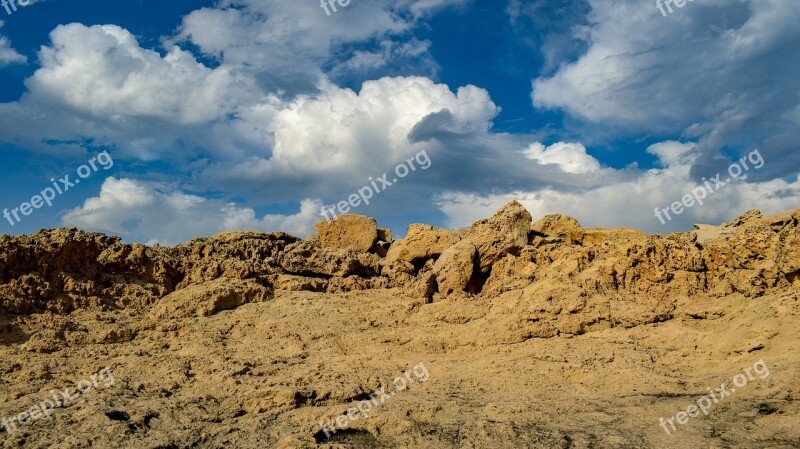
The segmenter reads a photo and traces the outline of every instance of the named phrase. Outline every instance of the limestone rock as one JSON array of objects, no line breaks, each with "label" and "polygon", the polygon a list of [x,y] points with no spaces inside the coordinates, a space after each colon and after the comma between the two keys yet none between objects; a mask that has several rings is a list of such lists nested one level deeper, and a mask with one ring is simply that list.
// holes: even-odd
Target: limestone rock
[{"label": "limestone rock", "polygon": [[401,260],[413,263],[418,262],[422,262],[439,256],[448,248],[460,240],[458,236],[447,230],[427,225],[417,224],[410,224],[407,235],[404,239],[396,240],[389,249],[387,256],[387,261]]},{"label": "limestone rock", "polygon": [[398,260],[391,262],[385,262],[381,270],[381,274],[399,285],[406,285],[414,280],[415,270],[414,266],[409,262]]},{"label": "limestone rock", "polygon": [[542,218],[531,225],[531,230],[535,234],[542,234],[546,236],[560,238],[569,243],[581,243],[583,239],[583,233],[580,223],[574,218],[557,214],[551,214]]},{"label": "limestone rock", "polygon": [[328,285],[328,279],[281,274],[279,274],[275,282],[274,287],[276,290],[295,291],[304,291],[321,292],[325,291]]},{"label": "limestone rock", "polygon": [[531,225],[531,215],[518,201],[512,201],[506,205],[491,218],[476,222],[471,227],[468,239],[476,246],[479,256],[479,267],[482,272],[488,272],[494,262],[498,261],[507,254],[513,254],[517,253],[528,244],[528,235]]},{"label": "limestone rock", "polygon": [[377,233],[377,237],[378,241],[386,242],[387,243],[391,243],[392,241],[392,232],[390,229],[386,228],[378,228]]},{"label": "limestone rock", "polygon": [[757,210],[751,210],[747,212],[727,223],[722,226],[726,228],[738,227],[750,222],[762,219],[763,215],[761,211]]},{"label": "limestone rock", "polygon": [[462,240],[446,250],[436,262],[433,267],[433,271],[436,275],[439,293],[446,296],[454,292],[463,292],[467,290],[475,270],[475,264],[478,253],[476,248],[470,241]]},{"label": "limestone rock", "polygon": [[281,267],[290,274],[313,277],[321,275],[330,276],[340,276],[357,275],[365,277],[376,276],[379,272],[379,258],[373,254],[361,253],[339,249],[323,249],[315,241],[301,241],[289,246],[281,256],[279,262]]},{"label": "limestone rock", "polygon": [[346,277],[335,277],[330,279],[326,291],[328,293],[338,293],[378,289],[387,289],[393,286],[393,284],[389,279],[382,277],[363,278],[358,276],[350,276]]},{"label": "limestone rock", "polygon": [[338,216],[334,220],[318,222],[315,226],[315,231],[319,237],[323,248],[328,249],[341,249],[364,253],[368,252],[379,239],[377,224],[376,220],[367,216],[346,214]]},{"label": "limestone rock", "polygon": [[426,272],[419,274],[411,283],[404,287],[403,292],[406,295],[413,298],[423,299],[427,302],[432,301],[433,296],[436,291],[436,274],[431,271],[426,271]]},{"label": "limestone rock", "polygon": [[516,256],[509,254],[502,259],[498,261],[493,265],[491,274],[483,286],[482,292],[485,296],[492,297],[496,297],[505,292],[523,288],[533,283],[536,278],[536,264],[532,261],[535,256],[535,249],[528,247],[521,252],[520,256]]},{"label": "limestone rock", "polygon": [[265,279],[275,274],[276,268],[276,259],[289,245],[300,240],[283,232],[268,233],[249,231],[237,231],[235,232],[224,232],[213,236],[193,239],[186,243],[175,247],[172,251],[177,262],[177,269],[186,274],[176,288],[183,288],[190,285],[213,280],[222,277],[242,279],[257,279],[266,285]]}]

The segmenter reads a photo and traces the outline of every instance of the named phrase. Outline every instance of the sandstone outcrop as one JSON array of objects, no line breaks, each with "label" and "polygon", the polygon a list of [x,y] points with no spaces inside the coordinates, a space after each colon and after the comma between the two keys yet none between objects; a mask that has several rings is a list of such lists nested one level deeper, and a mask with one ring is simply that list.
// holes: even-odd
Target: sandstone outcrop
[{"label": "sandstone outcrop", "polygon": [[423,263],[428,260],[438,257],[448,248],[459,241],[461,239],[448,230],[427,225],[419,224],[411,224],[408,228],[407,234],[405,238],[395,241],[390,248],[386,257],[389,262],[400,260],[414,264]]},{"label": "sandstone outcrop", "polygon": [[446,250],[436,262],[433,268],[435,274],[438,287],[438,292],[446,296],[455,292],[463,292],[467,291],[473,278],[475,271],[478,252],[474,244],[468,240],[462,240]]},{"label": "sandstone outcrop", "polygon": [[479,260],[479,269],[483,272],[488,272],[494,263],[499,260],[507,254],[518,254],[528,243],[528,236],[531,225],[531,215],[520,203],[513,201],[504,207],[491,218],[478,221],[471,227],[468,238],[477,248]]},{"label": "sandstone outcrop", "polygon": [[[22,315],[45,311],[60,314],[95,307],[120,307],[138,311],[169,310],[165,304],[182,302],[209,289],[211,297],[224,296],[219,285],[230,284],[240,291],[260,286],[265,292],[243,294],[243,300],[223,300],[202,310],[213,310],[257,300],[266,300],[274,290],[336,293],[401,287],[400,292],[427,300],[461,294],[521,303],[546,314],[518,324],[534,335],[578,332],[604,326],[633,326],[669,318],[674,296],[704,294],[720,297],[737,293],[752,298],[800,284],[800,210],[765,216],[753,210],[722,226],[698,225],[695,231],[652,236],[634,230],[584,228],[573,218],[551,214],[533,223],[529,213],[518,202],[511,202],[490,218],[453,232],[420,224],[411,225],[405,238],[392,241],[391,231],[377,227],[373,219],[350,215],[316,226],[321,235],[302,240],[284,233],[232,232],[196,239],[173,248],[123,243],[117,238],[70,229],[47,230],[28,236],[0,237],[0,309],[5,313]],[[561,296],[586,298],[582,304],[560,307]],[[374,251],[376,242],[389,247],[387,255]],[[174,313],[202,315],[199,309],[187,312],[179,307]],[[346,250],[351,234],[358,244]],[[563,294],[552,293],[550,286],[564,289]]]},{"label": "sandstone outcrop", "polygon": [[318,241],[310,240],[303,240],[288,246],[285,252],[279,256],[279,265],[286,273],[312,277],[317,276],[328,277],[357,275],[367,277],[377,275],[380,269],[378,257],[372,254],[355,252],[341,249],[326,249],[321,246]]},{"label": "sandstone outcrop", "polygon": [[580,244],[583,240],[583,234],[581,225],[576,219],[558,214],[553,214],[543,217],[531,225],[530,229],[535,237],[549,237],[558,238],[569,243]]},{"label": "sandstone outcrop", "polygon": [[272,298],[272,292],[251,280],[245,280],[222,278],[190,286],[172,293],[160,299],[152,308],[150,316],[155,319],[202,317],[210,316],[225,310],[233,309],[247,303],[264,302]]},{"label": "sandstone outcrop", "polygon": [[[379,239],[379,232],[376,220],[367,216],[346,214],[338,216],[334,219],[329,221],[322,221],[316,224],[315,231],[319,237],[321,245],[325,249],[336,249],[349,250],[361,253],[365,253],[371,250]],[[386,233],[384,229],[380,236],[386,237]]]}]

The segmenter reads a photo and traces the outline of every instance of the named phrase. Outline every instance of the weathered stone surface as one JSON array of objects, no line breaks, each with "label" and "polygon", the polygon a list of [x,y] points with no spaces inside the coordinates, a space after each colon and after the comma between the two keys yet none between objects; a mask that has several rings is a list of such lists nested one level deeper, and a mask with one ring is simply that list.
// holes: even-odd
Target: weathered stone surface
[{"label": "weathered stone surface", "polygon": [[432,301],[433,296],[436,291],[436,275],[431,271],[427,271],[420,274],[403,288],[403,293],[407,296],[414,298],[424,299],[427,302]]},{"label": "weathered stone surface", "polygon": [[322,247],[326,249],[341,249],[364,253],[370,251],[378,240],[378,229],[376,220],[367,216],[346,214],[338,216],[334,219],[329,221],[321,221],[315,225],[315,231],[319,236]]},{"label": "weathered stone surface", "polygon": [[540,234],[551,237],[560,238],[569,243],[581,243],[583,239],[583,232],[580,223],[574,218],[558,214],[551,214],[543,217],[531,225],[531,230],[535,235]]},{"label": "weathered stone surface", "polygon": [[448,248],[459,241],[460,238],[447,230],[427,225],[417,224],[413,224],[408,227],[407,236],[403,239],[396,240],[390,248],[386,257],[388,261],[402,260],[413,263],[425,261],[439,256]]},{"label": "weathered stone surface", "polygon": [[212,280],[222,277],[242,279],[255,279],[262,281],[276,272],[276,258],[284,251],[286,247],[300,239],[281,232],[271,233],[244,231],[235,232],[224,232],[213,236],[194,239],[184,244],[176,246],[172,251],[177,262],[177,268],[185,274],[177,288],[183,288],[190,285]]},{"label": "weathered stone surface", "polygon": [[479,267],[482,272],[488,272],[494,262],[498,261],[507,254],[513,254],[517,253],[528,244],[528,235],[531,224],[531,215],[518,201],[512,201],[505,206],[491,218],[478,221],[471,227],[468,239],[476,246],[479,256]]},{"label": "weathered stone surface", "polygon": [[377,233],[377,237],[378,241],[387,242],[385,243],[390,243],[393,241],[392,238],[392,232],[390,229],[386,228],[378,228]]},{"label": "weathered stone surface", "polygon": [[433,271],[436,275],[439,293],[443,295],[448,295],[454,292],[466,292],[474,273],[478,253],[476,248],[470,241],[462,240],[446,250],[436,262],[433,267]]},{"label": "weathered stone surface", "polygon": [[263,302],[272,299],[272,292],[268,289],[251,280],[245,280],[221,278],[191,286],[174,292],[160,299],[151,309],[150,317],[156,319],[199,317],[211,316],[221,311],[233,309],[247,303]]},{"label": "weathered stone surface", "polygon": [[751,222],[757,221],[763,219],[763,215],[761,211],[757,210],[751,210],[739,216],[729,222],[722,225],[722,227],[727,228],[738,227]]},{"label": "weathered stone surface", "polygon": [[484,284],[482,292],[486,297],[495,297],[507,291],[521,289],[533,283],[536,278],[536,265],[533,261],[536,253],[532,247],[528,247],[523,250],[519,256],[508,254],[498,261],[493,265],[491,274]]},{"label": "weathered stone surface", "polygon": [[297,291],[304,291],[321,292],[326,290],[328,285],[328,279],[281,274],[279,274],[275,282],[274,287],[276,290]]},{"label": "weathered stone surface", "polygon": [[409,262],[400,260],[396,260],[392,262],[385,261],[381,270],[381,274],[399,285],[405,285],[414,280],[415,272],[414,266]]},{"label": "weathered stone surface", "polygon": [[279,260],[280,265],[288,274],[303,275],[309,275],[342,276],[357,275],[365,277],[371,277],[379,274],[379,259],[375,254],[357,253],[352,251],[337,249],[324,249],[320,247],[318,242],[312,240],[298,242],[289,246]]},{"label": "weathered stone surface", "polygon": [[380,277],[364,278],[357,276],[349,276],[347,277],[335,277],[330,279],[326,291],[329,293],[338,293],[376,289],[386,289],[395,285],[388,278]]},{"label": "weathered stone surface", "polygon": [[[393,242],[385,259],[375,254],[322,247],[322,239],[313,236],[302,241],[285,233],[231,232],[195,239],[173,248],[120,243],[119,239],[67,229],[44,231],[28,236],[0,236],[0,309],[10,314],[23,315],[45,311],[66,315],[76,310],[113,307],[147,311],[162,297],[194,285],[206,286],[220,278],[242,280],[281,290],[344,291],[401,286],[429,298],[431,289],[445,295],[463,291],[478,292],[487,299],[532,285],[573,284],[583,296],[614,293],[660,299],[704,293],[721,297],[736,293],[752,298],[800,284],[800,210],[789,211],[765,217],[758,211],[749,212],[723,226],[699,225],[697,231],[650,236],[635,230],[581,228],[575,219],[551,214],[529,226],[533,242],[522,246],[528,214],[518,203],[510,203],[493,217],[476,223],[467,231],[452,232],[423,225],[410,225],[408,238]],[[436,265],[434,261],[463,238],[476,247],[481,269],[469,276],[463,265],[449,272],[442,267],[454,263],[449,255]],[[436,266],[437,281],[431,285],[429,272]],[[383,230],[381,239],[390,237]]]}]

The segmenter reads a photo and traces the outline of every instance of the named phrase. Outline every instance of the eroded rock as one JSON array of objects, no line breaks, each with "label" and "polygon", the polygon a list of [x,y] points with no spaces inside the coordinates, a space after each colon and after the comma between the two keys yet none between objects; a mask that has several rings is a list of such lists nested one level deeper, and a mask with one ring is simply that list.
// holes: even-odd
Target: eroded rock
[{"label": "eroded rock", "polygon": [[518,254],[528,243],[528,236],[532,219],[530,214],[518,201],[512,201],[506,205],[491,218],[478,221],[471,227],[468,239],[477,247],[479,258],[479,267],[482,272],[488,272],[494,262],[498,261],[507,254]]},{"label": "eroded rock", "polygon": [[150,317],[154,319],[186,318],[193,317],[207,317],[225,310],[234,309],[244,304],[269,301],[272,297],[272,292],[268,289],[251,280],[220,278],[215,280],[193,285],[174,292],[162,298],[155,304],[150,312]]},{"label": "eroded rock", "polygon": [[478,253],[477,249],[469,240],[462,240],[446,250],[436,262],[433,267],[433,272],[435,273],[438,286],[438,292],[445,296],[455,292],[466,292],[474,275]]},{"label": "eroded rock", "polygon": [[367,216],[346,214],[338,216],[334,219],[329,221],[321,221],[315,225],[315,231],[319,237],[321,244],[324,249],[338,249],[349,250],[361,253],[366,253],[372,249],[379,239],[379,234],[376,220]]},{"label": "eroded rock", "polygon": [[301,241],[289,246],[279,259],[280,266],[289,274],[312,277],[322,275],[330,277],[356,275],[364,277],[371,277],[379,274],[379,258],[373,254],[363,253],[357,253],[352,251],[339,249],[324,249],[316,241]]},{"label": "eroded rock", "polygon": [[423,263],[428,260],[438,257],[448,248],[460,240],[458,236],[447,230],[427,225],[419,224],[413,224],[408,227],[407,235],[404,239],[396,240],[389,249],[386,259],[390,262],[400,260],[412,263]]}]

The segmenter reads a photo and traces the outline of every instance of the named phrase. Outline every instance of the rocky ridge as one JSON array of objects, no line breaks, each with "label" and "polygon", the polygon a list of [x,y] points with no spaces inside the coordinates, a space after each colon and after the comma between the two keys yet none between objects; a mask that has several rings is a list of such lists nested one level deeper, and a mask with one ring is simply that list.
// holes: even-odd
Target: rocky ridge
[{"label": "rocky ridge", "polygon": [[[533,334],[580,333],[591,327],[640,324],[669,318],[675,309],[673,297],[698,294],[722,296],[738,293],[751,298],[800,284],[800,211],[789,211],[767,217],[753,210],[721,226],[698,225],[695,232],[649,235],[633,230],[584,228],[573,218],[552,214],[532,223],[531,215],[517,202],[511,202],[490,218],[476,222],[469,228],[452,231],[419,224],[410,224],[406,238],[391,241],[391,231],[379,228],[373,218],[349,215],[316,225],[317,235],[302,240],[284,233],[228,232],[170,247],[121,243],[119,238],[71,229],[44,230],[32,235],[0,238],[0,310],[16,315],[47,311],[61,315],[85,307],[119,307],[142,312],[187,296],[179,292],[210,290],[210,302],[220,295],[233,297],[199,314],[210,314],[253,301],[268,301],[277,290],[335,293],[394,288],[428,303],[455,297],[483,297],[520,305],[536,318]],[[559,303],[559,297],[581,298],[567,305]],[[164,311],[179,306],[160,306]]]},{"label": "rocky ridge", "polygon": [[[721,226],[699,225],[691,232],[652,236],[634,230],[583,228],[576,219],[552,214],[535,221],[521,205],[513,201],[493,216],[464,229],[448,230],[415,223],[400,240],[369,217],[345,216],[316,226],[317,235],[302,240],[284,233],[228,232],[172,247],[123,244],[118,238],[71,229],[45,230],[32,235],[0,238],[0,418],[16,416],[46,396],[108,366],[118,383],[56,410],[51,416],[10,434],[0,427],[0,447],[69,448],[273,447],[287,449],[435,448],[550,449],[707,447],[781,449],[800,446],[800,391],[796,381],[800,366],[800,302],[797,294],[800,283],[800,210],[765,216],[753,210]],[[762,359],[771,376],[756,380],[705,417],[694,419],[669,435],[659,427],[659,417],[670,418],[708,390]],[[395,396],[371,415],[326,439],[318,425],[340,415],[373,392],[391,385],[391,378],[424,361],[431,379]]]}]

